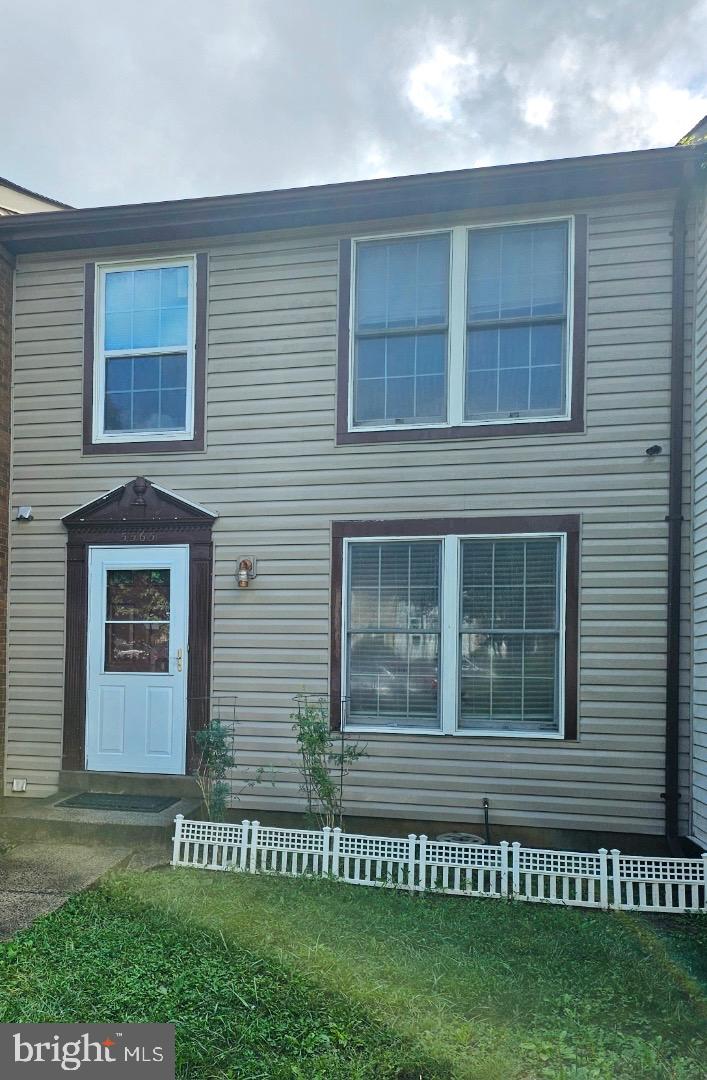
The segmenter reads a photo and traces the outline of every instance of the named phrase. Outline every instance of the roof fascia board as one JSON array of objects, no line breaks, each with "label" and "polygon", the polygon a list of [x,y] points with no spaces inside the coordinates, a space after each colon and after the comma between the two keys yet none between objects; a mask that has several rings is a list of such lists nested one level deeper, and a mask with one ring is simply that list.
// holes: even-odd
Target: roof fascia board
[{"label": "roof fascia board", "polygon": [[0,220],[0,242],[15,253],[104,247],[320,226],[331,226],[428,214],[527,204],[624,195],[674,189],[681,184],[683,166],[692,149],[675,148],[424,175],[200,199],[65,211],[56,215],[37,214]]}]

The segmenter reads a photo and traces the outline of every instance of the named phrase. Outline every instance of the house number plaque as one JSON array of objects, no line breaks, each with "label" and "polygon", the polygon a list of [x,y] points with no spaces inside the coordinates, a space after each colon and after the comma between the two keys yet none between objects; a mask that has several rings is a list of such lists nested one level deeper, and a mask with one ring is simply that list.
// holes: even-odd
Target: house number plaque
[{"label": "house number plaque", "polygon": [[123,543],[150,543],[155,541],[156,537],[155,532],[150,532],[142,530],[137,530],[133,531],[126,531],[122,533],[122,537],[121,539]]}]

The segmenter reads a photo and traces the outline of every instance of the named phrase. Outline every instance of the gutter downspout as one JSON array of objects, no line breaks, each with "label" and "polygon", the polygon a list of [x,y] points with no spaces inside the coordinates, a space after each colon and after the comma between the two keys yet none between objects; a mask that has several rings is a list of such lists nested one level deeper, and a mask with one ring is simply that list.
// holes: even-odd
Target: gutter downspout
[{"label": "gutter downspout", "polygon": [[674,208],[672,234],[672,310],[670,408],[670,450],[668,504],[667,638],[666,680],[665,765],[665,837],[671,854],[680,854],[679,823],[679,761],[681,612],[683,461],[685,352],[685,299],[686,216],[693,178],[693,162],[685,163],[683,182],[678,192]]}]

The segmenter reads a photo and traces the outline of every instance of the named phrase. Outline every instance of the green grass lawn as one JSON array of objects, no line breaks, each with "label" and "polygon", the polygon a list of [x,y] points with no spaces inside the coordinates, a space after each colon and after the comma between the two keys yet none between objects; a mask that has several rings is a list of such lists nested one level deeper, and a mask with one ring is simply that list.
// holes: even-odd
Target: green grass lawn
[{"label": "green grass lawn", "polygon": [[193,1078],[417,1080],[529,1080],[534,1077],[585,1080],[702,1080],[707,1070],[707,1001],[700,987],[700,951],[707,943],[707,923],[701,916],[674,921],[678,932],[636,917],[499,901],[422,897],[324,882],[185,871],[117,874],[0,947],[0,1021],[174,1021],[177,1026],[178,1076]]}]

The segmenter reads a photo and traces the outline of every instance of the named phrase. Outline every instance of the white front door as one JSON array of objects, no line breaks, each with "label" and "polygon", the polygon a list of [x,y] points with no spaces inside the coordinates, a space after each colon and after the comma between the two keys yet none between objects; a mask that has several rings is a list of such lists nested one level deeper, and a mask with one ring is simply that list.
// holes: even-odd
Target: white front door
[{"label": "white front door", "polygon": [[86,765],[87,770],[181,774],[185,772],[189,548],[181,545],[145,547],[92,547],[89,552]]}]

